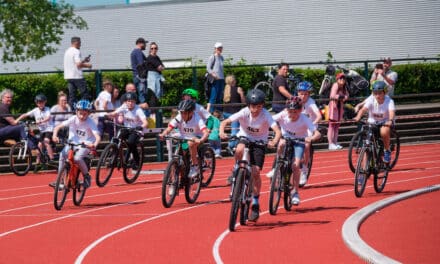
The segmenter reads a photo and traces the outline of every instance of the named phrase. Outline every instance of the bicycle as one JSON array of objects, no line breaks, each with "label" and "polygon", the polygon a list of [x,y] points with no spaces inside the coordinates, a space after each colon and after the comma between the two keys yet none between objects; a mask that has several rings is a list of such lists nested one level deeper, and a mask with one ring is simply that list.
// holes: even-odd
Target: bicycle
[{"label": "bicycle", "polygon": [[199,167],[199,175],[194,177],[189,177],[191,162],[189,150],[183,151],[182,146],[183,143],[192,139],[188,139],[172,136],[165,136],[164,140],[171,140],[176,146],[172,158],[169,162],[164,173],[162,184],[162,192],[161,197],[163,206],[166,208],[170,208],[179,192],[181,186],[185,191],[185,198],[187,202],[191,204],[195,203],[200,193],[204,171],[203,169],[204,159],[204,155],[199,155],[198,159]]},{"label": "bicycle", "polygon": [[232,192],[232,199],[230,215],[229,220],[229,228],[230,232],[235,231],[236,222],[239,209],[240,209],[240,216],[239,221],[240,225],[246,225],[248,219],[253,189],[253,178],[251,172],[251,167],[249,154],[249,150],[252,145],[260,146],[264,146],[266,144],[262,141],[251,142],[248,138],[242,136],[238,137],[235,136],[230,139],[233,140],[239,140],[239,142],[244,144],[245,146],[242,159],[236,162],[234,169],[231,186]]},{"label": "bicycle", "polygon": [[122,172],[124,181],[129,184],[134,183],[139,176],[143,162],[144,154],[144,147],[142,141],[138,140],[136,147],[139,156],[139,160],[135,161],[132,153],[128,156],[128,147],[127,140],[122,138],[128,134],[135,133],[142,139],[143,135],[141,129],[122,126],[114,123],[114,127],[118,129],[115,137],[112,138],[110,142],[101,153],[96,170],[96,183],[99,187],[103,187],[107,184],[111,177],[115,168],[119,170],[122,168]]},{"label": "bicycle", "polygon": [[[353,136],[349,145],[348,152],[348,162],[350,170],[354,173],[356,164],[365,139],[367,134],[363,126],[361,126],[358,132]],[[398,160],[400,153],[400,138],[398,133],[394,126],[392,127],[390,137],[390,148],[392,159],[389,165],[390,170],[394,168]]]},{"label": "bicycle", "polygon": [[[303,156],[303,160],[304,162],[304,156],[307,155],[308,155],[308,161],[305,165],[303,161],[302,163],[302,166],[305,166],[306,176],[308,182],[310,176],[313,163],[314,153],[314,149],[313,144],[314,143],[310,142],[310,146],[309,151],[307,154],[305,150]],[[305,184],[299,184],[299,186],[300,188],[305,186]]]},{"label": "bicycle", "polygon": [[[277,68],[275,67],[265,74],[266,80],[258,82],[254,87],[254,89],[258,89],[262,91],[266,94],[267,101],[271,101],[273,96],[273,88],[272,83],[274,79],[277,74]],[[289,74],[287,78],[288,82],[288,89],[292,95],[296,93],[296,88],[299,83],[304,80],[304,75],[302,74],[296,74],[293,69],[289,69]]]},{"label": "bicycle", "polygon": [[16,143],[11,147],[8,158],[9,162],[10,169],[18,176],[25,176],[29,171],[32,165],[33,156],[32,154],[32,150],[35,150],[40,158],[40,161],[43,167],[51,166],[56,169],[59,165],[55,163],[53,164],[49,163],[50,159],[46,149],[43,143],[43,151],[38,146],[39,138],[39,134],[35,132],[33,127],[36,123],[33,121],[25,121],[19,123],[24,125],[25,135],[26,133],[26,139]]},{"label": "bicycle", "polygon": [[[73,201],[74,205],[79,206],[83,200],[87,189],[83,184],[85,180],[77,164],[75,163],[74,158],[76,151],[75,147],[80,147],[85,148],[84,143],[77,144],[70,142],[65,143],[69,146],[69,148],[66,161],[62,166],[58,174],[54,189],[54,206],[56,210],[61,210],[65,202],[68,192],[72,189]],[[92,151],[84,160],[87,166],[88,170],[90,170],[92,160],[93,156]]]},{"label": "bicycle", "polygon": [[366,132],[366,136],[363,140],[362,147],[359,155],[355,172],[355,176],[354,189],[356,197],[361,197],[365,189],[367,180],[373,172],[374,175],[374,188],[377,193],[380,193],[384,188],[388,177],[389,169],[389,165],[383,162],[384,150],[383,142],[379,135],[379,126],[375,124],[366,124],[363,122],[363,128]]},{"label": "bicycle", "polygon": [[277,156],[274,174],[271,180],[271,184],[269,198],[269,212],[271,215],[275,215],[278,209],[279,204],[281,197],[282,192],[284,196],[284,207],[286,211],[291,211],[292,204],[291,200],[291,196],[292,186],[290,182],[292,171],[292,162],[291,155],[294,151],[293,146],[298,142],[304,143],[304,139],[297,139],[285,138],[286,144],[281,154],[282,155]]}]

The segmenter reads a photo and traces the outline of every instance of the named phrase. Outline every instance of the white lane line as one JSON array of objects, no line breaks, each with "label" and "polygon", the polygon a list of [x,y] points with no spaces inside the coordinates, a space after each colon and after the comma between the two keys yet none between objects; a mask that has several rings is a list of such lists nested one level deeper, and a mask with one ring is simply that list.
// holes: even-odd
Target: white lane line
[{"label": "white lane line", "polygon": [[[220,252],[219,252],[221,244],[224,240],[226,236],[231,233],[230,232],[228,228],[222,233],[220,234],[216,240],[213,245],[212,252],[214,259],[217,264],[223,264],[223,260],[221,259]],[[349,189],[341,191],[340,191],[327,194],[314,197],[307,199],[301,201],[302,203],[310,201],[328,197],[333,196],[340,194],[349,192],[353,192],[353,189]],[[396,181],[390,182],[388,182],[388,185],[392,184],[396,184],[406,182],[420,180],[428,179],[433,178],[440,177],[440,174],[436,174],[438,175],[434,175],[423,177],[414,178]],[[265,211],[260,214],[260,216],[268,213],[270,211]],[[371,188],[374,186],[368,186],[365,188]],[[282,209],[282,206],[278,207]],[[265,192],[263,193],[267,193],[269,192]]]},{"label": "white lane line", "polygon": [[351,251],[368,263],[386,263],[395,264],[400,262],[384,255],[367,244],[360,236],[358,232],[363,222],[371,215],[381,209],[390,205],[412,197],[426,193],[440,190],[440,185],[434,185],[396,195],[376,202],[365,207],[352,214],[344,223],[342,229],[342,237],[344,242]]}]

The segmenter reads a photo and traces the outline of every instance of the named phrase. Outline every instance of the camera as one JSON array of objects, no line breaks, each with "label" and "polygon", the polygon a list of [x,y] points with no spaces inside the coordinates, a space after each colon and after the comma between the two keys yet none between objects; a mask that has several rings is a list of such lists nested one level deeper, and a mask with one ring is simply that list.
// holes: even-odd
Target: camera
[{"label": "camera", "polygon": [[379,64],[376,64],[375,68],[378,69],[383,69],[383,64],[381,63],[377,63]]}]

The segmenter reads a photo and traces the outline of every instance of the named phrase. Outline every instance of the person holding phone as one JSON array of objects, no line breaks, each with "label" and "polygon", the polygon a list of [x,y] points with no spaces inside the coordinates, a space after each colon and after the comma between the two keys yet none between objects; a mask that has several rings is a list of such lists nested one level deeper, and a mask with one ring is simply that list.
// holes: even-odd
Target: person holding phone
[{"label": "person holding phone", "polygon": [[397,73],[391,70],[392,62],[391,58],[389,57],[384,59],[383,58],[383,63],[381,63],[377,64],[373,72],[370,80],[370,84],[372,84],[376,81],[384,81],[386,85],[386,89],[387,95],[392,96],[394,95],[394,88],[398,77]]},{"label": "person holding phone", "polygon": [[91,99],[83,73],[82,68],[92,68],[92,64],[90,62],[91,55],[88,55],[84,60],[81,56],[80,48],[81,46],[81,39],[78,37],[71,37],[71,46],[65,51],[64,58],[64,78],[68,84],[68,89],[69,93],[68,98],[68,102],[71,107],[74,107],[77,100],[76,95],[79,90],[80,95],[80,99],[85,99],[89,100]]}]

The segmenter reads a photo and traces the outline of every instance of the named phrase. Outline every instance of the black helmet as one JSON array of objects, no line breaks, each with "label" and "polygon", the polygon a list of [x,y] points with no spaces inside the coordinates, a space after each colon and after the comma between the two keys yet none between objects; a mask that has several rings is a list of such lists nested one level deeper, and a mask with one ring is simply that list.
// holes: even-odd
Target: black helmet
[{"label": "black helmet", "polygon": [[178,105],[177,109],[179,110],[177,111],[193,111],[195,108],[195,102],[192,100],[182,100]]},{"label": "black helmet", "polygon": [[292,100],[288,100],[287,103],[287,109],[291,109],[295,110],[302,109],[302,101],[299,97],[295,96],[290,99]]},{"label": "black helmet", "polygon": [[265,102],[265,93],[262,91],[258,89],[253,89],[249,90],[246,96],[246,103],[249,104],[261,104]]},{"label": "black helmet", "polygon": [[36,102],[34,103],[45,101],[47,101],[47,97],[43,94],[39,94],[37,96],[36,94],[34,101]]},{"label": "black helmet", "polygon": [[133,92],[130,92],[126,93],[123,99],[124,99],[124,102],[128,100],[132,100],[137,101],[137,94]]}]

